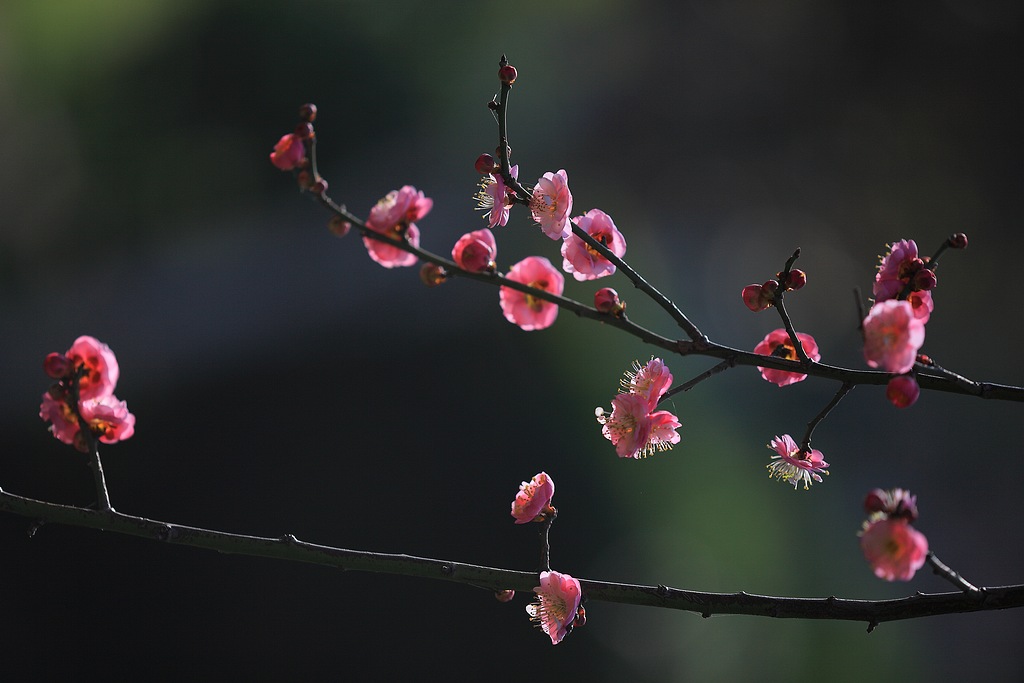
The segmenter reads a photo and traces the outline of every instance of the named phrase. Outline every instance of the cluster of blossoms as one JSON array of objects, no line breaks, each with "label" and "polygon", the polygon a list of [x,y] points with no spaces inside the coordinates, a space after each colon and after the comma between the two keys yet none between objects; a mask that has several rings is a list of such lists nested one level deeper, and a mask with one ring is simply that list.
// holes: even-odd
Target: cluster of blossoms
[{"label": "cluster of blossoms", "polygon": [[64,354],[50,353],[44,361],[44,369],[49,376],[57,381],[43,396],[39,417],[50,424],[50,432],[59,440],[83,452],[90,451],[90,441],[81,430],[83,422],[91,435],[104,443],[114,443],[131,437],[134,432],[135,416],[129,412],[126,403],[117,399],[113,394],[119,375],[119,367],[115,356],[109,347],[90,336],[80,336]]},{"label": "cluster of blossoms", "polygon": [[[553,644],[558,644],[575,627],[585,624],[585,611],[581,604],[582,592],[580,581],[567,574],[546,570],[540,573],[540,585],[533,589],[538,601],[527,606],[526,610],[531,619],[549,636]],[[544,472],[540,472],[528,482],[523,482],[512,504],[512,515],[518,524],[533,522],[551,522],[556,512],[550,504],[554,491],[554,481]],[[514,597],[514,591],[505,590],[496,592],[496,597],[499,601],[508,602]]]},{"label": "cluster of blossoms", "polygon": [[788,433],[780,437],[776,436],[767,446],[776,452],[772,457],[772,462],[767,465],[770,478],[776,478],[783,482],[792,484],[795,490],[802,481],[806,491],[813,482],[822,482],[821,474],[828,475],[827,469],[830,464],[824,461],[822,453],[816,449],[800,448]]},{"label": "cluster of blossoms", "polygon": [[595,411],[595,415],[602,428],[603,435],[615,445],[617,455],[626,458],[641,458],[669,449],[681,439],[676,431],[681,425],[677,417],[669,411],[656,409],[659,402],[672,384],[672,374],[660,358],[653,358],[643,367],[635,361],[633,371],[627,371],[621,381],[622,390],[612,401],[612,410],[610,415],[600,406]]},{"label": "cluster of blossoms", "polygon": [[877,577],[890,581],[898,580],[909,581],[925,562],[928,554],[928,542],[926,537],[911,525],[918,517],[916,498],[907,491],[899,488],[890,490],[875,489],[865,497],[864,507],[869,516],[860,533],[860,544],[865,557]]}]

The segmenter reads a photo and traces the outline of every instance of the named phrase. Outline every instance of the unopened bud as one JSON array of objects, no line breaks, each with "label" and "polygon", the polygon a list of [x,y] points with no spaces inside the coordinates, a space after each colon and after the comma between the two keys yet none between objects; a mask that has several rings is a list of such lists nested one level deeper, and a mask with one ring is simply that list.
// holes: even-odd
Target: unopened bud
[{"label": "unopened bud", "polygon": [[315,194],[320,195],[327,191],[328,185],[327,181],[322,178],[319,178],[310,186],[309,191]]},{"label": "unopened bud", "polygon": [[867,494],[864,501],[864,509],[869,515],[876,512],[888,512],[892,502],[891,497],[888,492],[880,488],[876,488]]},{"label": "unopened bud", "polygon": [[317,115],[317,108],[315,104],[311,103],[306,103],[301,106],[299,110],[299,119],[312,124],[315,120]]},{"label": "unopened bud", "polygon": [[495,592],[494,596],[498,601],[503,602],[507,602],[511,601],[514,597],[516,591],[509,589],[499,590]]},{"label": "unopened bud", "polygon": [[298,123],[293,133],[297,138],[305,140],[314,137],[314,129],[311,123],[306,122]]},{"label": "unopened bud", "polygon": [[807,280],[806,275],[801,269],[793,269],[784,274],[786,279],[782,280],[782,275],[780,272],[780,279],[787,289],[795,291],[800,289],[805,285]]},{"label": "unopened bud", "polygon": [[296,181],[301,189],[306,190],[311,189],[313,181],[311,173],[307,170],[301,170],[296,176]]},{"label": "unopened bud", "polygon": [[497,162],[492,155],[484,153],[478,157],[475,163],[475,170],[482,175],[487,175],[493,173],[497,167]]},{"label": "unopened bud", "polygon": [[515,82],[517,76],[517,72],[516,68],[509,64],[499,67],[498,76],[501,81],[510,85]]},{"label": "unopened bud", "polygon": [[621,302],[616,291],[611,288],[603,288],[594,293],[594,304],[596,309],[600,312],[617,316],[621,315],[625,308],[625,304]]},{"label": "unopened bud", "polygon": [[965,249],[968,245],[968,238],[966,234],[962,233],[955,233],[948,238],[947,242],[949,246],[954,249]]},{"label": "unopened bud", "polygon": [[335,215],[331,217],[328,226],[329,230],[335,235],[340,238],[346,236],[352,227],[351,223],[340,216]]},{"label": "unopened bud", "polygon": [[420,268],[420,277],[422,282],[429,287],[433,287],[441,284],[447,279],[447,275],[443,268],[436,264],[427,262]]},{"label": "unopened bud", "polygon": [[906,408],[912,406],[917,400],[920,394],[920,387],[914,378],[910,375],[900,375],[890,379],[887,385],[886,396],[891,403],[898,408]]},{"label": "unopened bud", "polygon": [[916,291],[927,291],[933,289],[937,284],[937,277],[934,271],[927,268],[923,268],[915,273],[912,280],[912,289]]},{"label": "unopened bud", "polygon": [[918,517],[918,510],[916,504],[916,496],[910,494],[908,490],[898,488],[891,491],[892,503],[890,517],[895,517],[907,519],[910,523],[916,521]]},{"label": "unopened bud", "polygon": [[44,370],[48,376],[54,379],[60,379],[69,375],[72,368],[72,361],[62,354],[56,353],[51,353],[46,356],[43,365]]}]

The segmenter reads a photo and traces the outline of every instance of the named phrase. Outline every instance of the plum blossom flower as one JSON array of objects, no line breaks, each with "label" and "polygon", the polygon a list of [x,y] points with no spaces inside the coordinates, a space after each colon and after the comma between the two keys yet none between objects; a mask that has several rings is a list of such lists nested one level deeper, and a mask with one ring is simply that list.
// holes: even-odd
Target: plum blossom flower
[{"label": "plum blossom flower", "polygon": [[595,410],[595,415],[599,423],[603,425],[602,434],[614,444],[618,457],[639,459],[667,450],[680,441],[680,436],[676,431],[681,425],[676,416],[670,412],[664,410],[652,412],[650,402],[640,394],[630,393],[619,393],[612,401],[612,412],[610,416],[600,407]]},{"label": "plum blossom flower", "polygon": [[915,572],[924,565],[928,551],[928,542],[924,534],[914,529],[907,519],[880,517],[866,522],[860,536],[860,544],[865,557],[877,577],[889,581],[899,580],[908,581],[913,578]]},{"label": "plum blossom flower", "polygon": [[[419,247],[419,231],[414,222],[425,216],[431,210],[433,202],[413,186],[407,185],[400,189],[389,193],[372,208],[366,223],[367,228],[396,242],[405,241],[415,247]],[[416,263],[418,257],[386,242],[363,236],[363,241],[372,259],[381,265],[388,268],[410,266]]]},{"label": "plum blossom flower", "polygon": [[554,492],[554,482],[545,472],[540,472],[528,482],[522,482],[520,489],[512,503],[511,513],[515,520],[516,525],[536,521],[540,521],[546,516],[552,513],[547,510],[554,510],[549,506]]},{"label": "plum blossom flower", "polygon": [[915,316],[926,323],[935,307],[930,290],[936,285],[935,273],[925,268],[927,260],[920,257],[918,247],[914,240],[901,240],[892,244],[888,253],[880,260],[873,287],[873,293],[876,303],[897,298],[909,287],[910,292],[907,298],[912,303]]},{"label": "plum blossom flower", "polygon": [[[558,305],[535,296],[503,285],[499,291],[500,305],[507,320],[527,331],[544,329],[553,324],[558,314]],[[530,256],[512,266],[506,277],[510,280],[560,296],[564,288],[564,277],[555,269],[547,258],[536,256]]]},{"label": "plum blossom flower", "polygon": [[579,581],[569,575],[553,571],[545,571],[540,573],[540,585],[533,589],[538,597],[538,601],[525,607],[528,614],[550,638],[553,645],[557,645],[572,629],[579,610],[582,597],[582,591]]},{"label": "plum blossom flower", "polygon": [[555,173],[547,172],[538,181],[533,190],[530,206],[533,218],[541,227],[543,232],[552,239],[565,239],[571,232],[569,221],[569,215],[572,209],[572,196],[567,185],[567,175],[564,170],[560,170]]},{"label": "plum blossom flower", "polygon": [[491,230],[485,228],[462,235],[456,243],[452,251],[452,257],[456,264],[468,271],[475,272],[481,272],[495,268],[494,259],[496,255],[496,242]]},{"label": "plum blossom flower", "polygon": [[76,370],[82,373],[79,379],[79,396],[82,400],[113,394],[119,375],[119,367],[115,356],[109,346],[90,336],[84,335],[77,338],[69,349],[64,355],[69,359]]},{"label": "plum blossom flower", "polygon": [[795,490],[802,481],[805,491],[814,482],[822,482],[821,474],[829,474],[826,470],[830,465],[824,460],[821,452],[815,449],[808,451],[801,449],[795,442],[790,435],[786,434],[781,437],[777,436],[768,444],[769,448],[774,450],[776,454],[771,456],[773,461],[767,465],[770,478],[776,478],[783,482],[792,484]]},{"label": "plum blossom flower", "polygon": [[113,394],[119,374],[119,367],[115,356],[109,347],[91,336],[80,336],[65,354],[49,354],[45,365],[52,376],[57,366],[63,366],[66,372],[60,373],[59,382],[43,394],[39,417],[50,424],[49,430],[58,440],[84,451],[88,451],[88,444],[81,433],[81,420],[86,424],[91,434],[104,443],[114,443],[131,437],[134,432],[135,416],[129,412],[126,403],[117,399]]},{"label": "plum blossom flower", "polygon": [[287,171],[292,170],[300,166],[305,156],[305,149],[302,141],[296,134],[291,133],[282,136],[275,146],[273,151],[270,155],[270,161],[274,166],[283,171]]},{"label": "plum blossom flower", "polygon": [[653,410],[663,396],[672,385],[673,376],[661,358],[652,358],[644,366],[640,365],[638,360],[633,362],[632,369],[625,372],[620,384],[624,393],[640,395],[647,402],[649,409]]},{"label": "plum blossom flower", "polygon": [[[563,242],[561,249],[564,271],[572,274],[577,281],[591,280],[613,274],[616,268],[611,262],[587,244],[576,234],[570,233]],[[610,217],[599,209],[592,209],[583,215],[573,218],[572,222],[620,258],[626,253],[626,242]]]},{"label": "plum blossom flower", "polygon": [[[775,356],[792,360],[799,360],[798,354],[788,333],[785,329],[780,328],[773,331],[754,347],[753,352],[760,355]],[[807,378],[806,374],[762,367],[757,367],[764,379],[781,387],[802,381]],[[821,357],[816,342],[811,335],[797,332],[797,336],[806,354],[811,361],[818,362]]]},{"label": "plum blossom flower", "polygon": [[919,349],[924,344],[925,330],[922,320],[914,316],[910,302],[890,299],[875,304],[863,322],[864,346],[864,356],[868,365],[895,374],[903,374],[912,369]]},{"label": "plum blossom flower", "polygon": [[[478,208],[487,211],[488,227],[492,229],[497,226],[505,226],[509,218],[510,210],[513,205],[510,195],[511,190],[505,184],[503,175],[499,173],[489,173],[481,180],[480,189],[475,197],[478,203]],[[514,165],[509,170],[510,176],[514,179],[518,179],[518,165]]]}]

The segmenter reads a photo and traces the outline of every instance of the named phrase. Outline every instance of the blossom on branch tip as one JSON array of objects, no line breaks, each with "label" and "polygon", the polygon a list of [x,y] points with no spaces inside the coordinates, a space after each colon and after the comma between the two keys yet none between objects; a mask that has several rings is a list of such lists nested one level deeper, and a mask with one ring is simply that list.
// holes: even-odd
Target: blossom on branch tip
[{"label": "blossom on branch tip", "polygon": [[541,227],[543,232],[552,239],[564,239],[572,232],[569,223],[569,215],[572,209],[572,196],[567,183],[567,175],[564,170],[560,170],[555,173],[547,172],[538,180],[533,190],[530,206],[533,218]]},{"label": "blossom on branch tip", "polygon": [[889,581],[899,580],[908,582],[920,568],[924,565],[928,551],[928,542],[924,534],[916,530],[906,519],[881,517],[866,522],[860,536],[860,545],[866,559],[877,577]]},{"label": "blossom on branch tip", "polygon": [[288,171],[299,167],[305,157],[305,149],[302,140],[294,134],[290,133],[281,137],[274,147],[274,151],[270,155],[270,161],[274,166],[283,171]]},{"label": "blossom on branch tip", "polygon": [[533,589],[538,598],[537,602],[531,604],[526,607],[527,613],[550,638],[553,645],[557,645],[572,630],[582,598],[582,591],[579,581],[569,575],[553,571],[545,571],[540,573],[540,585]]},{"label": "blossom on branch tip", "polygon": [[620,301],[618,294],[614,289],[605,287],[595,292],[594,299],[594,304],[597,311],[604,313],[619,316],[624,312],[626,306],[625,303]]},{"label": "blossom on branch tip", "polygon": [[75,370],[80,373],[79,382],[79,398],[84,400],[113,394],[119,375],[119,367],[115,356],[109,346],[90,336],[84,335],[77,338],[69,349],[64,355],[72,364]]},{"label": "blossom on branch tip", "polygon": [[[107,395],[96,398],[79,401],[78,409],[90,432],[102,442],[110,444],[130,438],[134,434],[135,416],[128,411],[126,402],[118,400],[114,395]],[[72,408],[66,401],[54,399],[51,393],[44,393],[39,415],[44,421],[52,423],[49,429],[53,436],[64,443],[78,447],[82,451],[84,445],[78,437],[80,429],[80,423]]]},{"label": "blossom on branch tip", "polygon": [[511,514],[515,519],[515,524],[522,524],[534,521],[542,521],[555,511],[550,505],[554,490],[554,482],[545,472],[540,472],[528,482],[522,482],[520,489],[512,503]]},{"label": "blossom on branch tip", "polygon": [[776,436],[767,446],[777,454],[771,456],[773,461],[767,465],[770,478],[776,478],[783,482],[792,484],[795,489],[802,482],[806,491],[813,482],[822,482],[821,474],[829,475],[826,469],[830,466],[823,459],[822,453],[816,449],[804,450],[797,445],[790,435],[786,434],[780,437]]},{"label": "blossom on branch tip", "polygon": [[[570,233],[563,242],[561,249],[563,260],[563,270],[579,281],[596,279],[613,274],[616,268],[611,262],[574,233]],[[583,215],[571,219],[577,226],[620,258],[626,253],[626,242],[610,217],[599,209],[592,209]]]},{"label": "blossom on branch tip", "polygon": [[452,258],[459,267],[472,272],[481,272],[495,269],[494,259],[496,255],[496,242],[492,232],[485,228],[462,235],[456,243],[452,251]]},{"label": "blossom on branch tip", "polygon": [[672,384],[673,376],[661,358],[652,358],[644,366],[640,365],[638,360],[633,362],[632,370],[627,370],[619,383],[625,393],[639,395],[646,401],[649,409],[653,410]]},{"label": "blossom on branch tip", "polygon": [[[558,306],[534,295],[505,286],[499,288],[499,302],[506,319],[527,331],[544,329],[553,324],[558,314]],[[515,264],[506,275],[507,279],[556,295],[561,295],[564,288],[564,278],[545,257],[530,256]]]},{"label": "blossom on branch tip", "polygon": [[[486,175],[480,182],[480,189],[475,196],[479,209],[487,211],[488,227],[505,226],[508,221],[512,205],[511,190],[505,183],[504,178],[501,173],[492,173]],[[509,175],[514,179],[518,179],[518,165],[514,165],[509,170]]]},{"label": "blossom on branch tip", "polygon": [[912,369],[916,356],[924,341],[925,335],[924,322],[915,316],[910,302],[890,299],[875,304],[863,322],[864,348],[864,356],[868,366],[896,374],[905,373]]},{"label": "blossom on branch tip", "polygon": [[[752,352],[756,354],[777,357],[792,360],[799,360],[798,354],[790,336],[785,329],[779,328],[766,335],[764,339],[756,345]],[[803,373],[787,371],[757,366],[764,379],[781,387],[802,381],[808,376]],[[818,362],[821,357],[816,342],[811,335],[797,332],[797,336],[808,358],[813,362]]]},{"label": "blossom on branch tip", "polygon": [[[419,231],[414,222],[425,216],[431,210],[433,202],[413,186],[407,185],[398,190],[393,191],[381,199],[371,210],[365,225],[368,229],[380,234],[395,242],[406,242],[414,247],[419,247]],[[414,265],[418,259],[415,255],[387,242],[364,236],[363,241],[372,259],[381,265],[388,268]]]}]

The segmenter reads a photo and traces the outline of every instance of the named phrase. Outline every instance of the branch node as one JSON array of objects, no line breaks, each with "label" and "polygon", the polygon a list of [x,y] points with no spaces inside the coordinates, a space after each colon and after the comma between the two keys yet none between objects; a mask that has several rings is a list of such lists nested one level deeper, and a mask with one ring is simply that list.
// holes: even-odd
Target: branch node
[{"label": "branch node", "polygon": [[670,590],[667,586],[663,584],[658,584],[656,591],[656,595],[663,598],[667,598],[670,594]]},{"label": "branch node", "polygon": [[290,534],[285,534],[279,538],[279,541],[286,544],[297,544],[300,542],[295,535],[288,533]]},{"label": "branch node", "polygon": [[166,524],[160,527],[155,533],[155,538],[160,541],[165,542],[169,542],[177,538],[178,534],[177,530],[172,525]]},{"label": "branch node", "polygon": [[871,633],[878,626],[878,622],[873,620],[868,623],[867,632],[867,633]]},{"label": "branch node", "polygon": [[443,563],[440,569],[441,573],[447,576],[451,576],[454,574],[455,570],[454,566],[449,563]]}]

